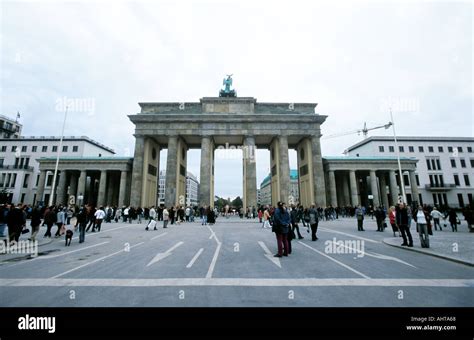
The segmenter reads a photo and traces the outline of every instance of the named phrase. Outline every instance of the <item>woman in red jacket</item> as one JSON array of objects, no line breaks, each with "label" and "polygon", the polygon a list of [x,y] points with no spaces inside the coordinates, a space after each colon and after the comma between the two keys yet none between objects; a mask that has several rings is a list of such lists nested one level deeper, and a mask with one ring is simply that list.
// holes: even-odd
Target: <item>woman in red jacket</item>
[{"label": "woman in red jacket", "polygon": [[391,206],[389,209],[389,214],[388,212],[389,218],[389,220],[392,227],[393,232],[393,236],[396,237],[396,232],[398,231],[400,237],[401,237],[401,233],[396,224],[396,211],[394,206]]}]

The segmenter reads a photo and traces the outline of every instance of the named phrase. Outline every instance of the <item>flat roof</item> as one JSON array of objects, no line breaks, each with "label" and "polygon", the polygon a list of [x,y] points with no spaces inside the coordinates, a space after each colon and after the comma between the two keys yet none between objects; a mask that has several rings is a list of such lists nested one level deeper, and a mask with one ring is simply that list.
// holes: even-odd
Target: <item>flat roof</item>
[{"label": "flat roof", "polygon": [[[390,161],[397,161],[398,157],[386,156],[365,156],[361,157],[353,156],[322,156],[323,160],[334,161],[340,160],[343,161],[385,161],[383,160]],[[402,161],[417,161],[417,157],[400,157],[401,162]]]},{"label": "flat roof", "polygon": [[[61,137],[59,136],[21,136],[15,139],[5,138],[0,138],[0,141],[7,141],[19,143],[17,142],[22,141],[59,141]],[[114,150],[86,136],[64,136],[62,141],[84,141],[94,145],[102,149],[115,154]]]},{"label": "flat roof", "polygon": [[[78,161],[82,160],[87,161],[129,161],[133,160],[133,157],[114,157],[116,156],[110,157],[91,157],[87,156],[83,157],[78,156],[76,157],[59,157],[60,162],[61,161]],[[41,157],[36,160],[40,161],[56,161],[57,157]]]},{"label": "flat roof", "polygon": [[[397,141],[410,142],[474,142],[474,137],[447,137],[425,136],[397,136]],[[369,143],[377,141],[394,141],[394,137],[388,136],[372,136],[359,142],[347,148],[347,151],[351,151],[359,147]]]}]

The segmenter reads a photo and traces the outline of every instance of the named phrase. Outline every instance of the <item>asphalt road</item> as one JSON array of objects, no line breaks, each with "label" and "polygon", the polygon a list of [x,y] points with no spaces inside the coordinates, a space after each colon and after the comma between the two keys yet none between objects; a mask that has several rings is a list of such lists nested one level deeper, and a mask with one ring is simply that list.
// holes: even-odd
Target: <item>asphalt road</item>
[{"label": "asphalt road", "polygon": [[[474,268],[442,259],[389,246],[382,243],[382,238],[391,236],[391,231],[377,232],[374,221],[366,220],[365,232],[357,232],[356,220],[342,219],[320,223],[319,240],[313,243],[305,228],[300,228],[305,239],[292,241],[293,252],[289,257],[275,258],[276,244],[274,233],[254,221],[220,218],[215,226],[202,226],[197,222],[171,226],[154,231],[144,231],[145,224],[128,224],[118,223],[104,224],[101,233],[87,233],[85,243],[79,245],[76,232],[71,247],[65,247],[62,238],[40,248],[40,256],[32,259],[28,256],[7,260],[0,258],[0,307],[109,307],[209,306],[322,307],[415,307],[474,306]],[[334,241],[346,242],[343,247],[332,247]],[[345,253],[333,253],[339,249]]]}]

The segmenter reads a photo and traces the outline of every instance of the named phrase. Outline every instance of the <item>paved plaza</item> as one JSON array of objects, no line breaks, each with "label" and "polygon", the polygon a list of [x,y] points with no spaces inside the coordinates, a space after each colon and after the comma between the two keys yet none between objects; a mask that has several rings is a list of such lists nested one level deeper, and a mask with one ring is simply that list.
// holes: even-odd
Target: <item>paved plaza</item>
[{"label": "paved plaza", "polygon": [[[220,217],[216,225],[204,226],[197,222],[172,225],[166,229],[144,231],[145,224],[105,223],[100,233],[87,233],[85,243],[79,245],[76,232],[71,247],[64,247],[64,239],[55,239],[39,247],[39,256],[32,258],[22,255],[0,255],[0,284],[1,306],[44,307],[107,306],[354,306],[430,307],[435,306],[473,306],[474,270],[471,266],[387,245],[382,241],[392,235],[392,231],[376,232],[375,221],[366,220],[365,232],[357,232],[354,219],[342,219],[320,223],[319,240],[313,243],[305,228],[300,228],[305,239],[292,241],[293,251],[289,257],[273,258],[276,248],[275,235],[268,229],[262,229],[259,222],[232,217],[228,219]],[[472,240],[473,235],[461,230],[462,237]],[[332,246],[342,241],[344,248]],[[415,236],[415,247],[419,243]]]}]

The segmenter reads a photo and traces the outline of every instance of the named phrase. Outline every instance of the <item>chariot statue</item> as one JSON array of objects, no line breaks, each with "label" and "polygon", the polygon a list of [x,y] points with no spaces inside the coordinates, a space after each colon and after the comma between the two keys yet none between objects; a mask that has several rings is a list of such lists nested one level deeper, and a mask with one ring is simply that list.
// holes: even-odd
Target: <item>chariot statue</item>
[{"label": "chariot statue", "polygon": [[224,89],[221,89],[219,93],[219,97],[236,97],[236,91],[232,89],[231,91],[232,81],[232,73],[231,75],[227,75],[227,78],[224,78],[223,81]]}]

